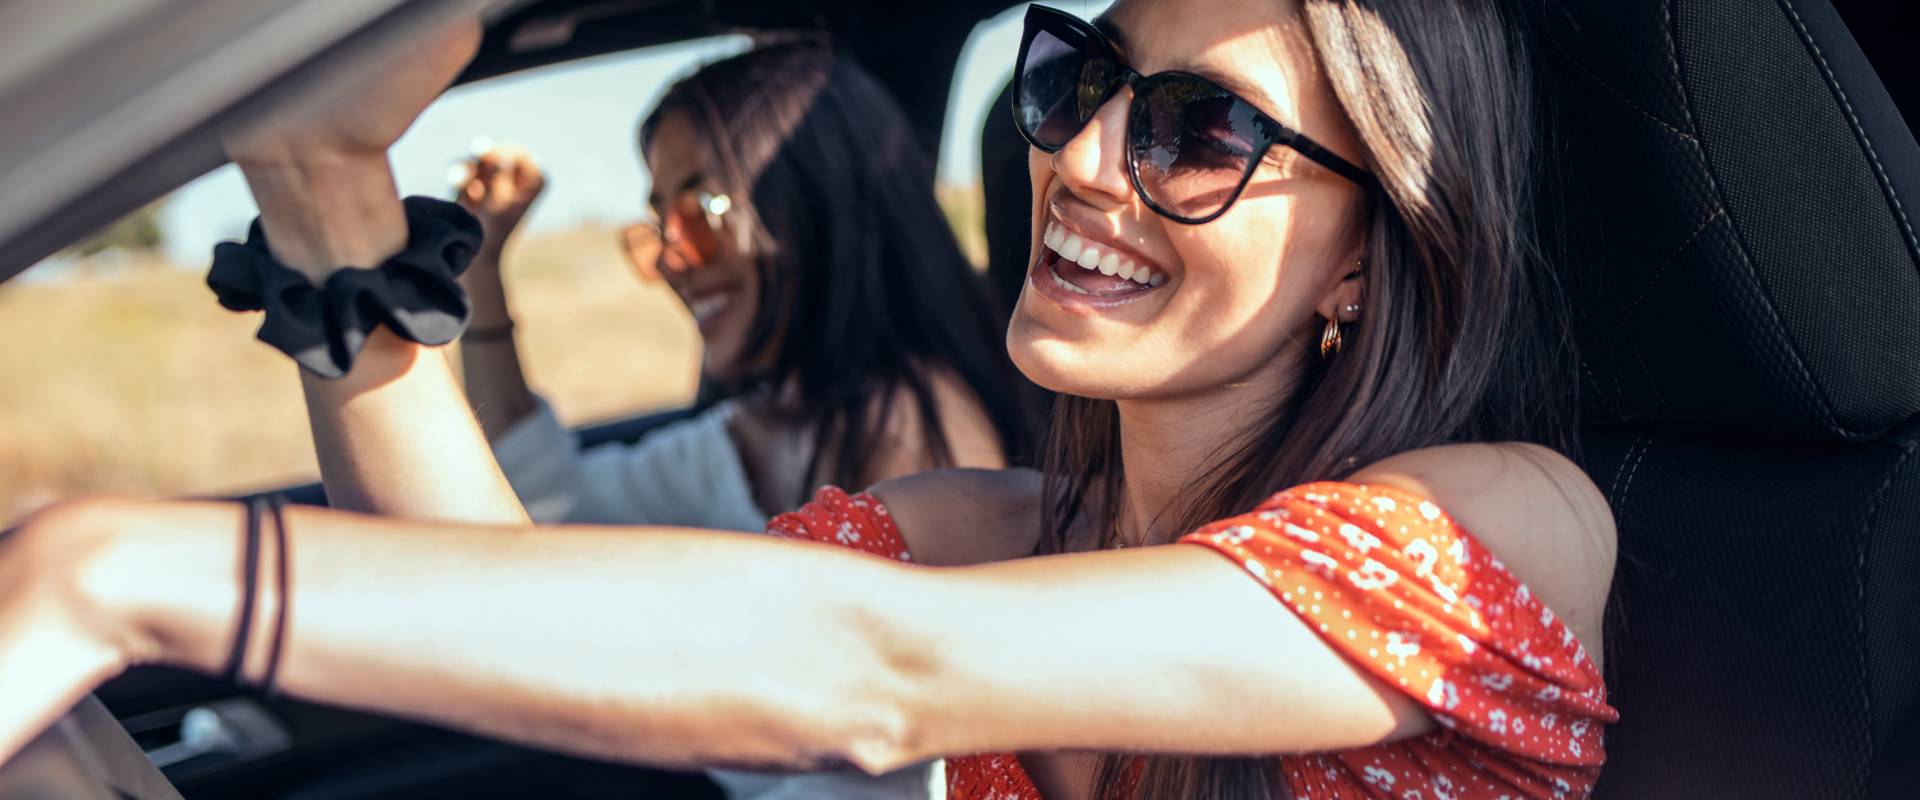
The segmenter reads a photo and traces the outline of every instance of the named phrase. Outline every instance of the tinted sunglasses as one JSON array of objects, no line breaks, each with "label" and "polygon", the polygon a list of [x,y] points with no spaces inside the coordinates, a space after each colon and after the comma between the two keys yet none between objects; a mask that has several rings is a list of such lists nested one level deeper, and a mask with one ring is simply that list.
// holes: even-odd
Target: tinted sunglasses
[{"label": "tinted sunglasses", "polygon": [[697,190],[687,190],[677,194],[669,201],[658,222],[646,221],[631,224],[621,230],[623,250],[631,265],[644,281],[662,280],[667,272],[688,273],[704,267],[718,255],[725,215],[733,208],[730,196]]},{"label": "tinted sunglasses", "polygon": [[1279,144],[1364,187],[1376,185],[1374,176],[1305,136],[1273,119],[1229,91],[1198,75],[1172,71],[1143,76],[1127,66],[1112,41],[1095,26],[1059,10],[1036,5],[1029,7],[1014,78],[1013,107],[1017,127],[1031,145],[1048,154],[1061,150],[1123,85],[1133,88],[1125,135],[1128,176],[1134,191],[1157,213],[1183,224],[1201,224],[1219,217],[1234,203],[1270,147]]}]

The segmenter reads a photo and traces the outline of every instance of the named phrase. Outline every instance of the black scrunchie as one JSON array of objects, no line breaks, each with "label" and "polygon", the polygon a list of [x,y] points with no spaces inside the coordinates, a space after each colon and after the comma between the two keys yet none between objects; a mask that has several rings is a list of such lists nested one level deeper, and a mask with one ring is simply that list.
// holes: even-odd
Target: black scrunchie
[{"label": "black scrunchie", "polygon": [[265,310],[265,318],[256,338],[288,354],[307,371],[330,380],[346,375],[375,327],[383,323],[403,338],[426,345],[444,345],[459,337],[469,322],[472,305],[456,278],[466,269],[483,241],[482,225],[458,204],[426,197],[408,197],[403,202],[409,233],[407,247],[375,268],[344,267],[331,274],[320,288],[313,285],[308,277],[278,261],[270,254],[260,222],[255,219],[245,243],[224,242],[217,245],[207,281],[224,307],[236,311]]}]

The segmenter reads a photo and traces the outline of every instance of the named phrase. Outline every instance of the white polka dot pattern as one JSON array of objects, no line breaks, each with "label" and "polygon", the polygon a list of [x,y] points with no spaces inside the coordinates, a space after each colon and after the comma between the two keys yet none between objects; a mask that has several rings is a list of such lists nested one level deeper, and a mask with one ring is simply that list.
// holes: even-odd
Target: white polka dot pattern
[{"label": "white polka dot pattern", "polygon": [[1569,798],[1586,796],[1605,758],[1601,726],[1616,719],[1599,672],[1571,632],[1513,575],[1432,502],[1390,487],[1323,482],[1282,491],[1248,515],[1222,520],[1180,539],[1218,550],[1263,584],[1331,647],[1430,710],[1441,730],[1410,740],[1343,752],[1308,754],[1281,760],[1295,798]]},{"label": "white polka dot pattern", "polygon": [[[1603,762],[1602,727],[1618,717],[1606,703],[1602,677],[1571,632],[1498,561],[1433,503],[1390,487],[1323,482],[1296,487],[1271,498],[1252,513],[1217,522],[1180,539],[1222,552],[1309,624],[1331,647],[1428,708],[1441,728],[1426,736],[1353,750],[1282,757],[1277,763],[1294,798],[1390,798],[1394,800],[1476,800],[1587,797]],[[770,521],[770,533],[841,545],[883,557],[912,561],[893,519],[876,499],[827,487],[808,505]],[[949,797],[955,800],[1040,800],[1039,792],[1011,753],[948,758]]]}]

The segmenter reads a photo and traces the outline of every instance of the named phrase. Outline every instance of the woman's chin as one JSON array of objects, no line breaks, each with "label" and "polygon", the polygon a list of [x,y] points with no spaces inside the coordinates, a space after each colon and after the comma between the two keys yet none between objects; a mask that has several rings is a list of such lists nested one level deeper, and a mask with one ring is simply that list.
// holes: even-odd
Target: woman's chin
[{"label": "woman's chin", "polygon": [[745,372],[732,363],[716,364],[703,361],[701,369],[701,378],[708,383],[727,384],[736,382],[746,377]]},{"label": "woman's chin", "polygon": [[723,383],[734,381],[744,377],[746,372],[735,352],[716,352],[716,348],[708,347],[703,354],[701,365],[701,375],[704,381]]},{"label": "woman's chin", "polygon": [[1016,321],[1008,337],[1008,351],[1012,361],[1022,374],[1035,384],[1055,393],[1098,399],[1123,399],[1140,394],[1139,376],[1124,368],[1129,360],[1122,355],[1110,358],[1101,356],[1100,348],[1047,336],[1029,338],[1022,335],[1021,325]]}]

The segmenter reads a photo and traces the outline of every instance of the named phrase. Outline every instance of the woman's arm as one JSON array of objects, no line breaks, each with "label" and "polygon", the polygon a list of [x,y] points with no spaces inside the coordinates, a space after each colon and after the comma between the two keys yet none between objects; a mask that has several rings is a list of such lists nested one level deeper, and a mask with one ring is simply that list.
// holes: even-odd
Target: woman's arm
[{"label": "woman's arm", "polygon": [[[369,82],[331,104],[319,103],[228,140],[226,148],[243,172],[261,210],[261,222],[274,255],[318,284],[340,266],[375,266],[404,246],[408,233],[386,155],[386,149],[469,59],[480,37],[477,21],[465,20],[405,55]],[[301,373],[313,434],[329,502],[340,508],[456,520],[508,523],[525,520],[525,514],[493,460],[443,352],[406,342],[383,328],[373,333],[349,375],[333,381]]]},{"label": "woman's arm", "polygon": [[[1246,575],[1218,556],[1193,546],[1088,554],[955,569],[912,567],[822,546],[699,532],[569,527],[531,530],[409,521],[297,508],[290,513],[294,594],[281,685],[296,696],[407,716],[573,752],[671,765],[756,765],[805,769],[844,761],[877,773],[935,755],[1006,749],[1081,749],[1248,753],[1348,747],[1420,730],[1427,717],[1332,654]],[[232,504],[95,504],[56,509],[25,535],[43,550],[34,568],[51,575],[79,559],[80,578],[50,593],[62,619],[89,620],[89,635],[67,635],[58,658],[22,639],[0,639],[0,754],[29,734],[10,720],[46,720],[110,668],[88,653],[117,652],[127,663],[166,662],[211,672],[221,668],[232,640],[240,510]],[[34,613],[25,602],[0,608],[0,631]],[[263,609],[248,674],[261,673],[267,612]],[[53,541],[105,543],[76,553]],[[66,687],[57,706],[43,705],[53,687]]]},{"label": "woman's arm", "polygon": [[499,148],[481,155],[473,162],[473,173],[459,193],[458,201],[481,221],[485,234],[484,244],[460,280],[474,306],[470,334],[462,339],[460,351],[465,389],[473,411],[490,440],[495,440],[537,410],[538,404],[528,385],[513,334],[513,323],[501,273],[504,249],[527,210],[544,189],[544,175],[524,151]]},{"label": "woman's arm", "polygon": [[[573,752],[671,765],[756,765],[803,768],[846,761],[877,773],[931,756],[1005,750],[1078,750],[1256,754],[1342,749],[1425,732],[1435,724],[1424,708],[1337,653],[1241,566],[1203,547],[1179,545],[951,568],[911,566],[825,546],[669,529],[478,527],[301,509],[290,512],[294,596],[281,677],[294,695],[414,717]],[[233,504],[91,501],[43,513],[0,546],[0,666],[0,758],[121,664],[157,661],[217,671],[232,642],[240,510]],[[1442,502],[1473,510],[1468,526],[1567,546],[1502,550],[1511,565],[1584,632],[1597,626],[1608,564],[1579,545],[1591,535],[1582,502],[1559,502],[1559,477],[1579,476],[1563,459],[1548,471],[1495,452],[1450,449],[1429,460],[1401,456],[1370,480],[1417,482]],[[261,673],[267,613],[262,610],[248,673]]]}]

